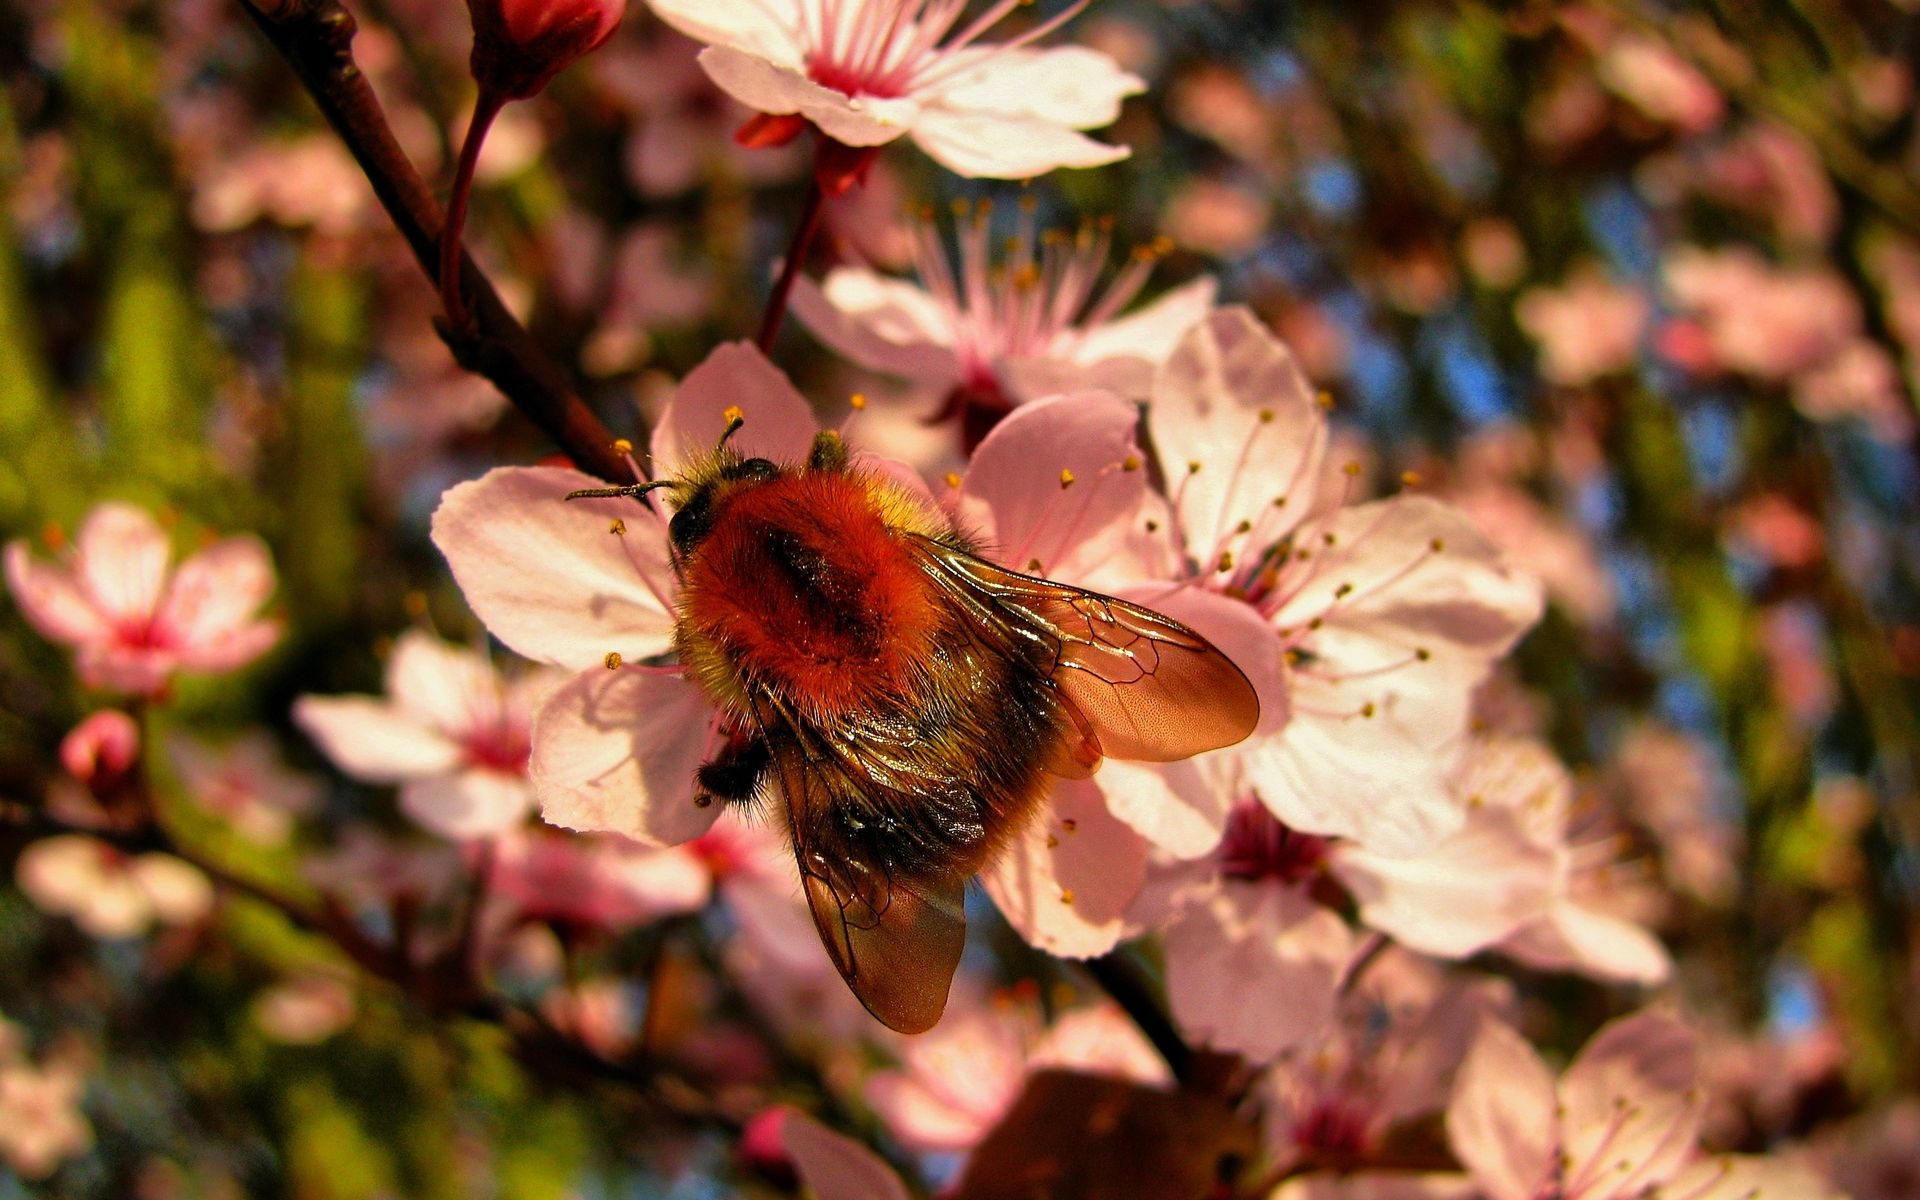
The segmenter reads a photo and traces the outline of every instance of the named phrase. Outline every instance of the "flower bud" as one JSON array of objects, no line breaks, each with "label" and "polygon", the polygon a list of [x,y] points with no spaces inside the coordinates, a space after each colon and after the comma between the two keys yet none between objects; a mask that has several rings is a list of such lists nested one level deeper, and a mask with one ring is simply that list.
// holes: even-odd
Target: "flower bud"
[{"label": "flower bud", "polygon": [[108,790],[132,769],[138,753],[139,730],[132,718],[117,710],[102,710],[91,715],[67,734],[60,746],[60,760],[70,774],[97,794]]},{"label": "flower bud", "polygon": [[482,89],[502,99],[525,99],[538,93],[563,68],[603,43],[624,16],[625,0],[468,0],[475,37],[469,68]]}]

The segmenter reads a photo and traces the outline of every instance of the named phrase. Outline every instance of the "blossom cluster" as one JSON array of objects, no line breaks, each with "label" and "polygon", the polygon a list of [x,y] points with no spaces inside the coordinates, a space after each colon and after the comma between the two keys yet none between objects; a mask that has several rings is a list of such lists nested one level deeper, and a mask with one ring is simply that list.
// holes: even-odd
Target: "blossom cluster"
[{"label": "blossom cluster", "polygon": [[[303,4],[221,16],[202,4],[108,27],[83,13],[26,13],[18,166],[0,249],[0,342],[20,358],[0,415],[0,1172],[86,1194],[198,1194],[239,1171],[294,1191],[816,1195],[820,1200],[1033,1194],[1341,1200],[1901,1200],[1920,1174],[1911,1005],[1915,627],[1914,381],[1920,378],[1920,235],[1912,221],[1912,73],[1871,19],[1805,63],[1726,13],[1560,2],[1526,12],[1308,9],[1005,0],[395,0],[359,17],[344,76],[308,81],[339,133],[279,109],[269,43],[344,55],[349,23]],[[977,845],[962,903],[932,894],[929,857],[821,862],[809,770],[872,785],[919,748],[871,745],[764,682],[703,622],[717,599],[691,578],[717,468],[734,491],[837,469],[838,453],[902,560],[1017,581],[1035,609],[941,608],[969,637],[938,653],[1034,684],[1034,712],[939,702],[914,715],[1044,744],[1038,781]],[[1245,737],[1171,762],[1111,733],[1130,702],[1085,717],[1068,672],[1173,650],[1047,643],[1045,594],[1157,622],[1232,666],[1258,704],[1137,685],[1176,722],[1245,709]],[[887,588],[941,606],[967,585],[834,578],[810,535],[840,515],[790,511],[741,561],[781,564],[851,614]],[[937,1024],[905,1035],[849,961],[906,926],[887,965],[946,998]],[[831,816],[866,836],[918,820],[869,797]],[[871,682],[875,730],[935,663]],[[921,926],[967,927],[943,975]],[[795,622],[755,634],[801,659],[817,649]],[[1003,785],[961,772],[940,782],[976,800]],[[137,154],[120,123],[140,124],[171,157]],[[414,173],[451,180],[442,217]]]}]

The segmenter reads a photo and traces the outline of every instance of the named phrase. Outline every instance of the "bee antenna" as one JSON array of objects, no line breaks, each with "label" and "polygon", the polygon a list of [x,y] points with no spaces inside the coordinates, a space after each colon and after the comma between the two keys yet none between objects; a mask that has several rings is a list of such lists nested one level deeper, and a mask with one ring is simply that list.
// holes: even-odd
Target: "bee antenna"
[{"label": "bee antenna", "polygon": [[567,494],[563,499],[570,500],[585,498],[640,497],[653,490],[672,486],[672,480],[662,480],[639,484],[634,484],[617,487],[575,490]]}]

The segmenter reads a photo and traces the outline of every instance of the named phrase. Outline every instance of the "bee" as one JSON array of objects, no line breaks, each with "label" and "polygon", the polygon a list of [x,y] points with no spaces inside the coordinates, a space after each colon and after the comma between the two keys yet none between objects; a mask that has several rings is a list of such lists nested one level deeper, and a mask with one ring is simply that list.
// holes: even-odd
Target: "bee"
[{"label": "bee", "polygon": [[1259,699],[1245,675],[1200,633],[1139,605],[996,566],[948,517],[884,476],[851,464],[845,440],[832,431],[819,433],[803,466],[782,465],[727,448],[741,422],[736,409],[717,448],[672,479],[569,496],[633,496],[665,488],[674,511],[667,525],[671,560],[681,585],[674,644],[683,670],[719,708],[729,737],[696,774],[696,803],[748,803],[777,790],[813,921],[831,959],[857,998],[880,1021],[899,1032],[924,1032],[941,1016],[965,941],[964,886],[1033,817],[1053,778],[1086,779],[1104,757],[1168,762],[1241,741],[1258,723]]}]

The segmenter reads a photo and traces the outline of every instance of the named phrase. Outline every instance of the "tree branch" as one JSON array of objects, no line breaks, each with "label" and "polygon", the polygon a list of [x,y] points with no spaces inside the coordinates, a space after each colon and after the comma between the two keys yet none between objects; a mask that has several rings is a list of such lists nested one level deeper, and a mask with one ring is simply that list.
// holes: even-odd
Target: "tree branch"
[{"label": "tree branch", "polygon": [[[351,44],[358,26],[339,0],[240,0],[242,7],[293,70],[366,175],[376,195],[430,280],[436,278],[444,216],[436,197],[399,146],[377,97],[353,59]],[[472,312],[463,324],[441,323],[440,332],[459,364],[489,380],[584,470],[614,483],[630,481],[631,473],[604,425],[575,393],[564,371],[550,359],[503,303],[486,275],[462,252],[461,283]]]}]

